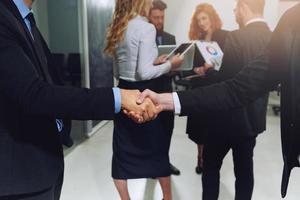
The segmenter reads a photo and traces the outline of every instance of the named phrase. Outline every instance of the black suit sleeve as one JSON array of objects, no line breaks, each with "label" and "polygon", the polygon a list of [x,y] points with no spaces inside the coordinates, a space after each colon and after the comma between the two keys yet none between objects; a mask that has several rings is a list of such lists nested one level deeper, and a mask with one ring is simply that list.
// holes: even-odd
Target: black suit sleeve
[{"label": "black suit sleeve", "polygon": [[8,29],[1,27],[0,32],[0,93],[9,100],[15,102],[16,105],[26,113],[31,115],[55,118],[66,118],[82,120],[95,119],[112,119],[114,115],[114,100],[113,93],[111,88],[95,89],[90,90],[86,89],[68,88],[51,85],[40,79],[32,63],[18,43],[16,38],[10,33]]},{"label": "black suit sleeve", "polygon": [[180,99],[182,115],[186,115],[210,111],[216,111],[229,110],[229,109],[241,107],[250,103],[259,97],[263,96],[268,90],[268,83],[266,79],[267,70],[263,68],[269,63],[268,58],[264,53],[260,58],[255,61],[233,78],[233,79],[206,87],[198,88],[199,89],[183,92],[178,92],[179,99]]},{"label": "black suit sleeve", "polygon": [[[285,38],[279,37],[284,29],[277,29],[277,32],[272,37],[269,47],[260,54],[261,55],[242,69],[236,76],[229,80],[216,84],[207,87],[199,88],[198,89],[184,92],[178,92],[179,97],[182,108],[182,115],[185,115],[210,111],[215,111],[228,110],[244,106],[252,102],[274,88],[280,83],[280,79],[282,72],[275,66],[279,66],[274,61],[275,55],[279,54],[284,55],[284,52],[280,53]],[[281,69],[285,67],[285,65],[281,65]]]}]

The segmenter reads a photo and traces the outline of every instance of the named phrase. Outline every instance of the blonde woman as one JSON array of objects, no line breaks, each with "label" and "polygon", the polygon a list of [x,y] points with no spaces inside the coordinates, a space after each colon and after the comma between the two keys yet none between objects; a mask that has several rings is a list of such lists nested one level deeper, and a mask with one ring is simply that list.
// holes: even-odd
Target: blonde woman
[{"label": "blonde woman", "polygon": [[[122,88],[143,90],[148,88],[159,92],[163,92],[163,86],[161,83],[161,76],[179,67],[182,62],[182,58],[178,55],[173,57],[169,60],[164,57],[157,58],[158,52],[155,40],[156,34],[156,30],[154,26],[148,22],[147,16],[152,6],[152,0],[117,0],[112,24],[109,27],[105,52],[113,56],[115,61],[115,75],[119,80],[119,87]],[[156,120],[140,125],[133,122],[122,113],[114,119],[113,153],[112,168],[112,175],[114,182],[122,200],[129,200],[130,196],[128,191],[127,184],[127,179],[152,178],[158,178],[162,189],[164,199],[168,200],[172,199],[171,195],[170,176],[170,168],[167,144],[168,138],[165,126],[159,115]]]}]

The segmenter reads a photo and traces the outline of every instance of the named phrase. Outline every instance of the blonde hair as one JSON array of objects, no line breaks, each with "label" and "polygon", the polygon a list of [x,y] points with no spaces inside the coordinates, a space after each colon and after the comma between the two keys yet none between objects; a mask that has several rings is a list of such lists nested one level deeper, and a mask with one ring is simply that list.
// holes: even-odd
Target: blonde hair
[{"label": "blonde hair", "polygon": [[203,30],[199,27],[197,20],[197,16],[202,12],[206,13],[208,15],[211,22],[213,31],[220,30],[222,26],[222,22],[218,14],[212,5],[211,5],[207,3],[202,3],[197,6],[192,18],[190,26],[189,36],[190,40],[197,40],[202,39],[204,38],[200,38],[200,34]]},{"label": "blonde hair", "polygon": [[105,53],[109,55],[114,55],[116,46],[118,43],[124,40],[124,34],[127,28],[129,21],[139,15],[144,16],[146,16],[146,6],[147,0],[116,0],[116,5],[114,13],[112,18],[112,22],[109,26],[107,33],[107,44],[105,49],[104,50]]}]

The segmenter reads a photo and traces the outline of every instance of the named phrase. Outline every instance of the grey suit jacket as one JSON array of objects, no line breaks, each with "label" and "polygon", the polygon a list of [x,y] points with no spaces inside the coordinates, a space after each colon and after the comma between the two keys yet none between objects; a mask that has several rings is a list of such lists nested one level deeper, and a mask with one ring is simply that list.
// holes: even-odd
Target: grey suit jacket
[{"label": "grey suit jacket", "polygon": [[166,32],[163,32],[161,35],[157,34],[156,38],[160,37],[159,36],[163,37],[162,38],[162,43],[160,44],[159,43],[158,39],[157,39],[156,40],[157,45],[172,45],[176,45],[176,40],[175,36],[170,34]]}]

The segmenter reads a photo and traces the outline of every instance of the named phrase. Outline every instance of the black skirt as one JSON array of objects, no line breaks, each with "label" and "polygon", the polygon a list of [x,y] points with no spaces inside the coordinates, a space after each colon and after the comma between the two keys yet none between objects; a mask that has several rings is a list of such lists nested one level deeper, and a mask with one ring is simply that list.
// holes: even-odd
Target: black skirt
[{"label": "black skirt", "polygon": [[[137,124],[122,113],[120,113],[115,118],[114,123],[113,144],[112,177],[115,179],[121,179],[125,180],[127,179],[150,178],[163,177],[170,176],[170,165],[168,152],[170,144],[170,124],[166,126],[165,119],[166,121],[165,115],[159,115],[156,120],[142,124]],[[162,86],[163,80],[160,78],[154,80],[138,82],[131,82],[120,80],[119,87],[125,89],[137,89],[141,91],[148,89],[158,92],[164,92]],[[170,115],[166,115],[170,118]]]}]

